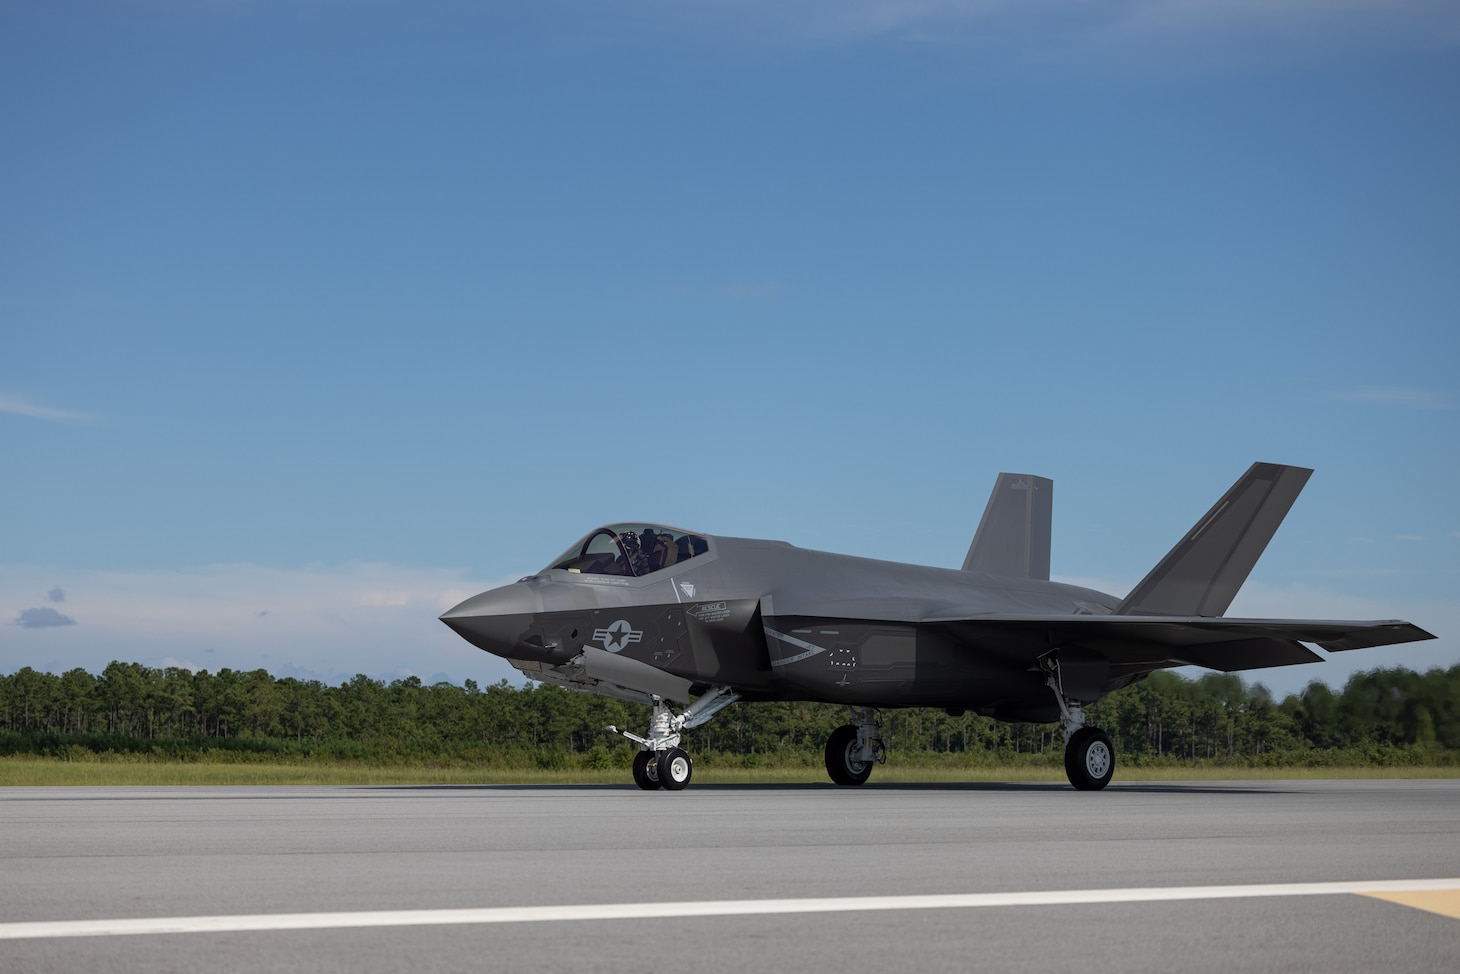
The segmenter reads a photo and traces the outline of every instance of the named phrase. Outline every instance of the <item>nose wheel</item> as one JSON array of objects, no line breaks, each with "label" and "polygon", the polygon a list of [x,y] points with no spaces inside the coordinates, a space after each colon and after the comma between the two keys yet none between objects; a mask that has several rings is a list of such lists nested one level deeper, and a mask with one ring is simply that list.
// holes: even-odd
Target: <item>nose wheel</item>
[{"label": "nose wheel", "polygon": [[638,787],[647,791],[659,790],[678,791],[687,787],[692,777],[693,763],[688,753],[679,747],[681,730],[700,726],[725,707],[739,698],[738,692],[720,686],[697,699],[684,713],[676,715],[665,701],[657,695],[651,697],[653,707],[648,735],[642,736],[610,726],[605,731],[619,734],[639,745],[641,749],[635,756],[632,765],[633,780]]},{"label": "nose wheel", "polygon": [[639,788],[648,791],[662,789],[676,791],[686,788],[692,778],[692,760],[682,748],[674,747],[664,751],[642,750],[635,755],[632,767],[633,779]]},{"label": "nose wheel", "polygon": [[656,790],[662,787],[659,777],[658,764],[658,753],[651,751],[639,751],[634,758],[632,768],[633,779],[640,788],[647,791]]},{"label": "nose wheel", "polygon": [[684,789],[689,783],[692,775],[692,762],[688,754],[682,749],[675,747],[657,754],[657,777],[660,785],[667,790],[675,791]]}]

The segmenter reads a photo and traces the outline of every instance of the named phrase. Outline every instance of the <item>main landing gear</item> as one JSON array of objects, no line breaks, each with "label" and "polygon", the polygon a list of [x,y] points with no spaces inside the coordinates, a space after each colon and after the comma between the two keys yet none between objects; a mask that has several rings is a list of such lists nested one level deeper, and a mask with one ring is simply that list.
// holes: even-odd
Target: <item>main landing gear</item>
[{"label": "main landing gear", "polygon": [[691,781],[693,765],[688,753],[679,747],[681,739],[680,731],[700,726],[725,707],[739,699],[739,695],[728,688],[719,687],[700,697],[681,714],[675,715],[669,705],[658,694],[652,697],[653,708],[648,733],[643,737],[610,725],[605,731],[619,734],[640,745],[641,749],[635,756],[632,766],[633,779],[642,790],[683,790]]},{"label": "main landing gear", "polygon": [[1077,790],[1102,790],[1112,778],[1115,766],[1114,749],[1110,738],[1103,730],[1085,726],[1082,703],[1066,697],[1060,677],[1058,658],[1048,657],[1040,661],[1047,674],[1047,684],[1054,693],[1061,712],[1060,720],[1066,741],[1064,761],[1068,779]]},{"label": "main landing gear", "polygon": [[825,766],[834,784],[845,786],[861,785],[869,779],[874,763],[885,763],[886,753],[873,707],[849,707],[854,723],[838,727],[830,736],[825,747]]}]

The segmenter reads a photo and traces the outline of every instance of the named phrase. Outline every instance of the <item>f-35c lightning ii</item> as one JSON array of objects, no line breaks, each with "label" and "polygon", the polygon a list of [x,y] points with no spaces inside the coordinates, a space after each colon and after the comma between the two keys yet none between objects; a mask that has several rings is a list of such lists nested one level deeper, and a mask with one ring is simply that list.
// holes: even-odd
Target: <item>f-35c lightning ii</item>
[{"label": "f-35c lightning ii", "polygon": [[1111,780],[1116,760],[1109,735],[1084,723],[1083,706],[1158,669],[1188,665],[1231,671],[1320,661],[1304,642],[1334,652],[1435,638],[1407,621],[1233,619],[1223,615],[1310,475],[1304,468],[1257,462],[1124,599],[1049,579],[1053,481],[1031,475],[1000,474],[961,570],[910,565],[802,549],[784,542],[712,536],[654,524],[620,523],[595,529],[536,574],[465,600],[439,618],[475,646],[502,657],[531,679],[651,705],[651,724],[643,735],[608,727],[639,745],[632,772],[640,788],[680,790],[690,782],[693,761],[680,746],[682,735],[736,701],[803,700],[846,704],[852,720],[832,733],[824,750],[828,774],[839,785],[861,785],[885,755],[876,709],[923,705],[1017,721],[1062,723],[1067,775],[1076,789],[1101,789]]}]

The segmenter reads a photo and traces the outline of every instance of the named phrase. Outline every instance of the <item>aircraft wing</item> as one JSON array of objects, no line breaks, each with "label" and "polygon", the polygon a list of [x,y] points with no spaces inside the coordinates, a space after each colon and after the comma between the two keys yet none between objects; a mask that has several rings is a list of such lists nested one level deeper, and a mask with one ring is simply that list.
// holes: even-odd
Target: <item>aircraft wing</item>
[{"label": "aircraft wing", "polygon": [[1072,642],[1087,638],[1118,639],[1175,646],[1212,643],[1248,638],[1271,638],[1296,640],[1315,644],[1328,651],[1343,651],[1432,639],[1436,636],[1403,620],[1290,620],[1165,616],[1125,616],[1113,615],[1050,615],[929,618],[924,623],[1021,628],[1044,628]]},{"label": "aircraft wing", "polygon": [[955,618],[929,618],[921,621],[927,627],[945,631],[959,641],[1011,658],[1036,658],[1051,649],[1080,647],[1107,659],[1112,666],[1131,671],[1191,663],[1224,672],[1320,661],[1320,657],[1301,644],[1309,642],[1329,651],[1347,651],[1435,638],[1431,633],[1402,620],[1284,620],[1213,617],[1091,615],[1051,616],[991,615]]}]

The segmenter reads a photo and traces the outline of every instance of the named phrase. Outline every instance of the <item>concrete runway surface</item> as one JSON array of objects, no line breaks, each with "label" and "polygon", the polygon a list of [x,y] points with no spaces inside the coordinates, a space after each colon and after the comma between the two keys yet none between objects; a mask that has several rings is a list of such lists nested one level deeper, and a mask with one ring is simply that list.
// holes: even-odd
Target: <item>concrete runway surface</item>
[{"label": "concrete runway surface", "polygon": [[[895,970],[944,971],[1450,971],[1460,967],[1460,786],[1457,780],[1115,783],[1102,793],[1083,793],[1055,784],[691,786],[685,793],[644,793],[633,787],[15,788],[0,791],[0,972],[62,971],[802,971]],[[1448,880],[1422,889],[1370,897],[1385,881]],[[57,921],[109,921],[83,930],[53,926]]]}]

